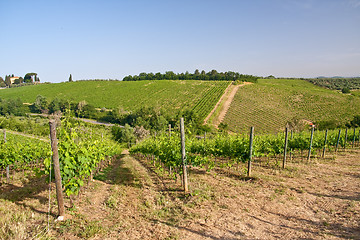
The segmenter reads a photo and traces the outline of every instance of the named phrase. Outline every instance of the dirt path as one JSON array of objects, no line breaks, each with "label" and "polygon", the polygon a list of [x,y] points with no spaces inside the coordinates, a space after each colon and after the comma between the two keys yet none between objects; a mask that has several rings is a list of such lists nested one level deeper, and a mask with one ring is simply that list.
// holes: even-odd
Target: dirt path
[{"label": "dirt path", "polygon": [[205,118],[204,123],[207,124],[211,124],[218,128],[218,126],[223,120],[234,98],[236,93],[240,87],[250,84],[252,84],[248,82],[244,82],[244,83],[239,85],[235,85],[231,84],[225,91],[223,95],[208,116]]},{"label": "dirt path", "polygon": [[[114,232],[112,220],[107,229],[113,229],[105,236],[109,239],[260,239],[356,239],[360,234],[360,229],[358,224],[360,220],[360,182],[359,178],[360,164],[358,160],[360,153],[358,150],[337,156],[337,160],[320,161],[314,164],[289,163],[288,170],[284,171],[271,167],[254,167],[254,181],[244,181],[225,174],[194,169],[190,170],[190,187],[193,197],[183,198],[181,192],[181,186],[177,185],[146,168],[139,162],[130,156],[125,156],[122,160],[122,169],[130,169],[127,176],[121,173],[125,182],[118,181],[119,186],[110,186],[108,196],[114,195],[114,187],[121,189],[122,194],[118,196],[116,211],[108,210],[120,218],[122,224]],[[113,170],[114,175],[119,174],[119,170]],[[101,221],[105,223],[108,216]]]}]

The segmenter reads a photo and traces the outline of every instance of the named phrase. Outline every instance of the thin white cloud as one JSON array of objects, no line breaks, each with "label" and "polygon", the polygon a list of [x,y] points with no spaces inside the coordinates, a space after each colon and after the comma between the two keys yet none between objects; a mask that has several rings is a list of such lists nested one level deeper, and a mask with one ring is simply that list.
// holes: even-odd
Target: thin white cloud
[{"label": "thin white cloud", "polygon": [[360,7],[360,0],[350,0],[349,2],[350,6],[356,8]]}]

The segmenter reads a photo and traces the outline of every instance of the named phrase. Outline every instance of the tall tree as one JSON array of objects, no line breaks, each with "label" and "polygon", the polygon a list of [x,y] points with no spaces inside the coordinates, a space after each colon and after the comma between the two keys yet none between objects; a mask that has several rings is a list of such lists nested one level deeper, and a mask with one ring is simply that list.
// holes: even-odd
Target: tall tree
[{"label": "tall tree", "polygon": [[69,82],[73,82],[71,73],[69,77]]},{"label": "tall tree", "polygon": [[9,87],[11,84],[10,75],[6,75],[5,80],[6,87],[7,85]]},{"label": "tall tree", "polygon": [[4,80],[1,76],[0,78],[0,87],[6,87],[5,81]]},{"label": "tall tree", "polygon": [[48,109],[48,102],[46,98],[46,97],[39,95],[38,95],[35,101],[32,106],[33,111],[39,113],[45,113]]},{"label": "tall tree", "polygon": [[33,83],[33,77],[34,75],[35,77],[34,76],[35,80],[36,78],[37,73],[27,73],[24,77],[24,82],[27,83]]}]

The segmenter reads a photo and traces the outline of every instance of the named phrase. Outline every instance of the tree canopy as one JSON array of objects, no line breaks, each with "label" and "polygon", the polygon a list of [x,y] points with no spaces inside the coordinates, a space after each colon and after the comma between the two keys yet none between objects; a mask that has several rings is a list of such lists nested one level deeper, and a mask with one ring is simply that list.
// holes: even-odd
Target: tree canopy
[{"label": "tree canopy", "polygon": [[236,81],[257,82],[259,77],[251,75],[241,74],[237,72],[227,71],[229,72],[218,72],[215,70],[210,71],[206,73],[203,69],[201,73],[197,68],[193,74],[192,74],[187,71],[184,73],[175,73],[172,71],[167,71],[164,73],[147,73],[143,72],[138,75],[131,76],[131,75],[124,77],[122,81],[131,81],[152,80],[205,80],[228,81]]}]

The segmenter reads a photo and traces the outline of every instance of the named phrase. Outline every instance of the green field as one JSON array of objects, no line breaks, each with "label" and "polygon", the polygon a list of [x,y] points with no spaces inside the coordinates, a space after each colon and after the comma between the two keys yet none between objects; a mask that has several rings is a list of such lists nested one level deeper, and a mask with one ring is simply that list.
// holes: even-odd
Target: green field
[{"label": "green field", "polygon": [[303,80],[275,79],[260,79],[258,83],[241,87],[238,91],[223,122],[227,123],[230,130],[236,132],[247,132],[250,126],[254,126],[257,132],[276,132],[284,129],[287,122],[295,118],[302,120],[307,120],[313,122],[327,120],[335,120],[343,124],[352,120],[353,116],[360,114],[360,96],[357,94],[343,94],[338,91],[321,88]]},{"label": "green field", "polygon": [[[206,114],[210,112],[230,82],[223,81],[219,82],[215,81],[206,81],[188,80],[184,81],[176,80],[160,80],[158,81],[136,81],[132,82],[112,81],[87,81],[69,82],[53,84],[45,84],[6,89],[0,90],[0,98],[15,98],[19,97],[22,101],[30,103],[34,102],[38,94],[44,96],[50,101],[56,97],[77,102],[84,100],[98,108],[112,108],[121,107],[125,110],[134,110],[144,106],[148,106],[157,108],[161,108],[169,112],[180,109],[194,109],[199,112],[201,117],[205,118]],[[202,102],[203,97],[208,99],[204,105]]]}]

